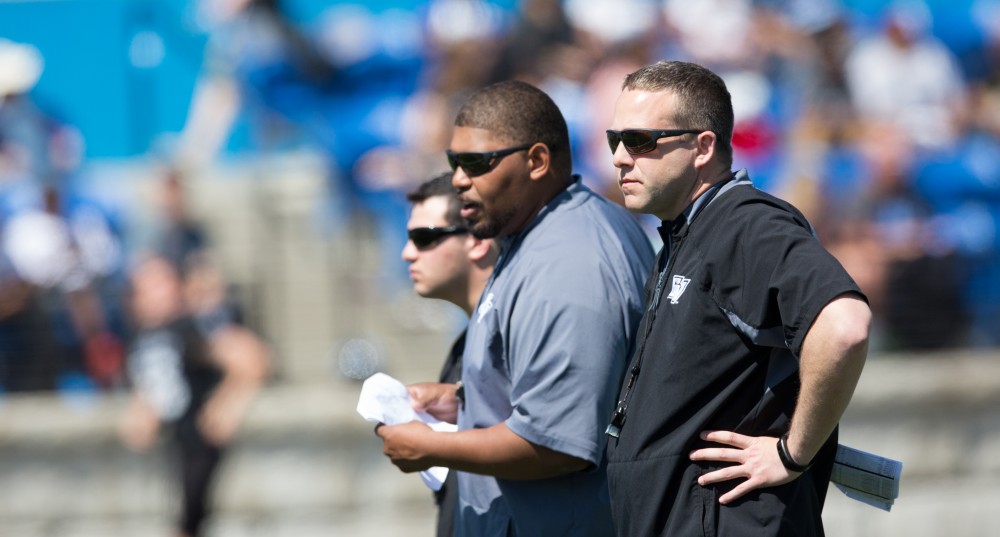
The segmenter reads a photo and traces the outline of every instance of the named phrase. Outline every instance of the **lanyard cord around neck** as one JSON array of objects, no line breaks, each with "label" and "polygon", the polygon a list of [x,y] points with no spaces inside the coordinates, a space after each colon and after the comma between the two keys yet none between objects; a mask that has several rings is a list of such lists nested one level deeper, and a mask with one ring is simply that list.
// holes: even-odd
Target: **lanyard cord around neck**
[{"label": "lanyard cord around neck", "polygon": [[704,202],[699,205],[690,217],[681,222],[677,221],[672,225],[661,255],[657,260],[658,264],[663,262],[663,255],[667,258],[664,268],[659,272],[656,285],[646,313],[647,318],[637,352],[635,362],[630,369],[628,382],[625,389],[625,393],[619,401],[611,417],[611,421],[606,430],[607,435],[618,438],[625,421],[628,405],[643,362],[645,348],[654,324],[668,273],[670,274],[685,238],[689,234],[690,227],[702,210],[710,204],[721,190],[724,183],[719,183],[710,190]]}]

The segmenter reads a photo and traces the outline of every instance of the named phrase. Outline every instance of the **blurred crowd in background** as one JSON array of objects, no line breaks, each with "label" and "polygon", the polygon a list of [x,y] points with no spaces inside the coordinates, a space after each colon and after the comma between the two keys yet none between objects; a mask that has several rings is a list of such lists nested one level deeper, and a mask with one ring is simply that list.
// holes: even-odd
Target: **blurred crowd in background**
[{"label": "blurred crowd in background", "polygon": [[[576,169],[586,184],[615,200],[620,196],[604,133],[624,75],[660,58],[691,60],[721,73],[733,94],[736,117],[734,168],[747,168],[758,187],[794,202],[811,220],[821,240],[845,265],[871,300],[877,322],[876,351],[1000,346],[1000,0],[694,0],[507,0],[450,0],[357,2],[330,0],[310,12],[292,0],[186,0],[176,12],[190,32],[204,36],[203,61],[180,129],[155,133],[143,151],[161,169],[155,232],[137,242],[128,229],[135,214],[87,193],[88,141],[85,131],[50,108],[32,92],[47,63],[37,46],[0,37],[0,391],[111,390],[125,386],[125,349],[133,328],[127,303],[130,260],[140,251],[157,250],[183,271],[193,255],[203,260],[215,245],[184,204],[185,184],[220,160],[240,154],[271,154],[305,148],[324,157],[329,197],[316,201],[319,226],[330,241],[343,240],[341,229],[367,229],[383,251],[379,286],[389,298],[409,287],[400,253],[405,241],[406,191],[443,170],[454,113],[469,91],[502,79],[523,78],[547,91],[562,109],[570,126]],[[170,44],[152,31],[133,38],[133,65],[171,54]]]}]

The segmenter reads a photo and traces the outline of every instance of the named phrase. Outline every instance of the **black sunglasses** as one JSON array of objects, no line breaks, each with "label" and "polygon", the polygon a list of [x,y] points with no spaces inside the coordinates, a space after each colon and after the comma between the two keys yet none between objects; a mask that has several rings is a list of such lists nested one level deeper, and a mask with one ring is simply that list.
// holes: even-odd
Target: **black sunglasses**
[{"label": "black sunglasses", "polygon": [[496,160],[500,158],[520,151],[529,149],[533,144],[524,144],[519,146],[487,152],[467,152],[455,153],[450,150],[446,150],[448,162],[453,172],[460,166],[470,178],[481,175],[491,170]]},{"label": "black sunglasses", "polygon": [[446,227],[432,227],[414,228],[408,230],[408,237],[418,249],[425,249],[434,245],[447,236],[462,234],[467,233],[468,230],[464,227],[458,226],[450,226]]},{"label": "black sunglasses", "polygon": [[655,129],[627,129],[622,131],[607,130],[607,139],[612,152],[615,153],[620,142],[624,145],[628,153],[633,155],[651,152],[656,148],[658,140],[662,138],[704,132],[704,130],[686,129],[669,129],[665,130]]}]

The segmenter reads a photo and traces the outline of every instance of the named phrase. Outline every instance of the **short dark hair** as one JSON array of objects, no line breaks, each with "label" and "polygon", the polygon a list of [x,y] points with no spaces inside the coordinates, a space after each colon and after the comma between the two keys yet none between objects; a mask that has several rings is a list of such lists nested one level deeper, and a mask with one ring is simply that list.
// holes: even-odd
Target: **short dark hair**
[{"label": "short dark hair", "polygon": [[657,92],[666,91],[674,93],[678,98],[678,108],[674,119],[677,123],[676,127],[686,129],[705,129],[714,132],[717,138],[716,149],[723,161],[732,164],[732,140],[734,125],[734,117],[731,96],[722,78],[710,70],[698,64],[679,61],[660,61],[642,68],[626,76],[622,88],[624,90]]},{"label": "short dark hair", "polygon": [[547,94],[535,86],[522,81],[511,80],[496,83],[481,89],[472,94],[459,111],[454,122],[455,126],[486,129],[511,146],[530,143],[543,143],[549,148],[556,173],[571,173],[571,151],[567,124],[559,108]]},{"label": "short dark hair", "polygon": [[452,184],[452,172],[444,172],[425,182],[418,186],[405,197],[413,204],[421,203],[432,197],[442,196],[448,200],[445,220],[449,226],[464,226],[465,222],[460,216],[461,204],[457,196],[457,191]]}]

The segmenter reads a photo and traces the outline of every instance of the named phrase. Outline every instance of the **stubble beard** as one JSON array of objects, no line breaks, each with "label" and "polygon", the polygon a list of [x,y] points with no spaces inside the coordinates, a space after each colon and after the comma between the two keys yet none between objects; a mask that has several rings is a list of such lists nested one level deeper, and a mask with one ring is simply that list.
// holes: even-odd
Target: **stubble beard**
[{"label": "stubble beard", "polygon": [[499,234],[499,227],[493,222],[485,221],[481,221],[474,224],[470,223],[469,229],[473,236],[478,239],[491,239],[496,238]]},{"label": "stubble beard", "polygon": [[516,212],[512,209],[500,215],[496,216],[489,214],[481,210],[480,217],[475,221],[467,220],[467,226],[474,237],[478,239],[491,239],[500,237],[502,231],[513,219]]}]

